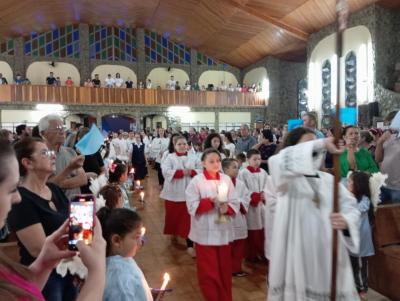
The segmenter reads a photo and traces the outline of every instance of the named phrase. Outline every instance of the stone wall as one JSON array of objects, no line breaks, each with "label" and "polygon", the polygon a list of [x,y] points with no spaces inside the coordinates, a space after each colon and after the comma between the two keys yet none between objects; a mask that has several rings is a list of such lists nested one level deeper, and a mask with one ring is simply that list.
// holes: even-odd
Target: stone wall
[{"label": "stone wall", "polygon": [[[395,66],[396,62],[400,62],[400,12],[386,9],[378,5],[372,5],[364,9],[351,15],[348,22],[348,28],[352,27],[362,25],[367,27],[371,33],[374,62],[373,71],[374,69],[374,100],[379,102],[380,106],[380,114],[383,116],[393,108],[399,108],[399,104],[400,94],[391,91],[397,78],[395,72]],[[321,40],[336,31],[336,25],[332,24],[311,35],[307,45],[308,60],[310,59],[312,51]]]},{"label": "stone wall", "polygon": [[252,69],[259,67],[266,67],[269,81],[269,101],[268,106],[266,109],[266,120],[274,125],[280,125],[286,123],[288,119],[296,118],[297,114],[297,88],[298,82],[306,77],[306,63],[298,63],[279,60],[271,57],[267,57],[249,66],[242,70],[241,75],[241,79],[243,79],[245,74]]}]

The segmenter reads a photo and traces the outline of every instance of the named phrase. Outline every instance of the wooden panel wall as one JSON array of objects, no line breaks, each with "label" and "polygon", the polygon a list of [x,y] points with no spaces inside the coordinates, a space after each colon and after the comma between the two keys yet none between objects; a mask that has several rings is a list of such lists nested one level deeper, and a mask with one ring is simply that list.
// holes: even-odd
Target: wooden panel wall
[{"label": "wooden panel wall", "polygon": [[146,90],[118,88],[98,88],[76,87],[58,87],[42,85],[0,85],[0,102],[10,102],[14,103],[21,102],[72,104],[97,104],[101,105],[108,104],[152,105],[176,105],[195,106],[199,107],[204,106],[265,106],[266,102],[261,93],[220,92],[198,91],[174,91],[155,89]]}]

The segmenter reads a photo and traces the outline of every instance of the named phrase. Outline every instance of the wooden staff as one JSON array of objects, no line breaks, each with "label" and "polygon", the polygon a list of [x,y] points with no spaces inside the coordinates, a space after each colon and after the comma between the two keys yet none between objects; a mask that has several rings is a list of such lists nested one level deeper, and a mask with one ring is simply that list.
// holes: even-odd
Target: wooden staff
[{"label": "wooden staff", "polygon": [[[334,136],[337,147],[341,138],[340,106],[341,66],[341,60],[343,49],[343,33],[347,26],[348,9],[347,0],[336,0],[337,20],[336,50],[337,58],[337,89],[336,106],[334,122]],[[336,299],[337,266],[338,231],[334,229],[332,237],[332,260],[331,283],[331,301],[335,301]],[[340,167],[340,155],[337,154],[333,155],[334,179],[333,208],[333,213],[339,213],[339,184],[341,176]]]}]

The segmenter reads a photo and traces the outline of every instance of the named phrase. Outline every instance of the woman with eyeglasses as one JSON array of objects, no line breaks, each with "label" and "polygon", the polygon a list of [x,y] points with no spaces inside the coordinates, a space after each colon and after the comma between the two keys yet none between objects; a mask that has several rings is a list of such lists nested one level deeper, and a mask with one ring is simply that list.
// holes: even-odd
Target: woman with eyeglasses
[{"label": "woman with eyeglasses", "polygon": [[[13,261],[0,252],[0,300],[17,300],[21,301],[29,300],[40,301],[45,300],[41,292],[41,290],[46,283],[51,272],[61,259],[73,256],[75,253],[66,249],[66,243],[63,238],[68,232],[68,223],[64,222],[63,224],[43,241],[43,245],[40,252],[37,257],[29,266],[25,266]],[[94,238],[91,246],[87,246],[83,243],[79,242],[77,246],[79,250],[81,258],[84,264],[88,269],[88,275],[84,284],[76,301],[87,300],[101,300],[105,281],[105,242],[103,238],[100,223],[98,223],[94,230]],[[18,163],[14,151],[11,146],[6,144],[4,140],[0,140],[0,165],[2,168],[0,170],[0,227],[4,226],[7,217],[12,207],[21,203],[21,197],[17,188],[20,177]]]},{"label": "woman with eyeglasses", "polygon": [[[14,146],[18,162],[21,179],[18,189],[21,196],[21,202],[13,206],[8,218],[8,222],[11,230],[15,232],[17,237],[20,250],[20,260],[22,264],[28,266],[37,258],[42,248],[46,238],[59,228],[69,216],[69,205],[68,200],[64,193],[57,185],[48,182],[49,177],[55,172],[55,168],[56,160],[54,151],[50,150],[42,140],[37,138],[27,138],[18,142]],[[73,277],[68,274],[64,279],[53,270],[46,285],[43,290],[43,294],[47,300],[73,300],[76,298],[77,290],[73,283]]]}]

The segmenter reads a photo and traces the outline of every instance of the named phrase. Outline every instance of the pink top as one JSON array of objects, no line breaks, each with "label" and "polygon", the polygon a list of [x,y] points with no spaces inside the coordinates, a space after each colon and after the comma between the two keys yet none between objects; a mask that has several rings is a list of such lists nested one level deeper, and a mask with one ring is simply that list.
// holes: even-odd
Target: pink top
[{"label": "pink top", "polygon": [[[0,279],[6,280],[7,281],[15,285],[29,294],[39,300],[45,301],[45,300],[41,292],[38,287],[34,284],[24,279],[18,275],[14,273],[9,271],[3,267],[1,268],[0,269]],[[24,301],[28,301],[32,299],[28,297],[19,297],[19,299],[17,300]]]}]

